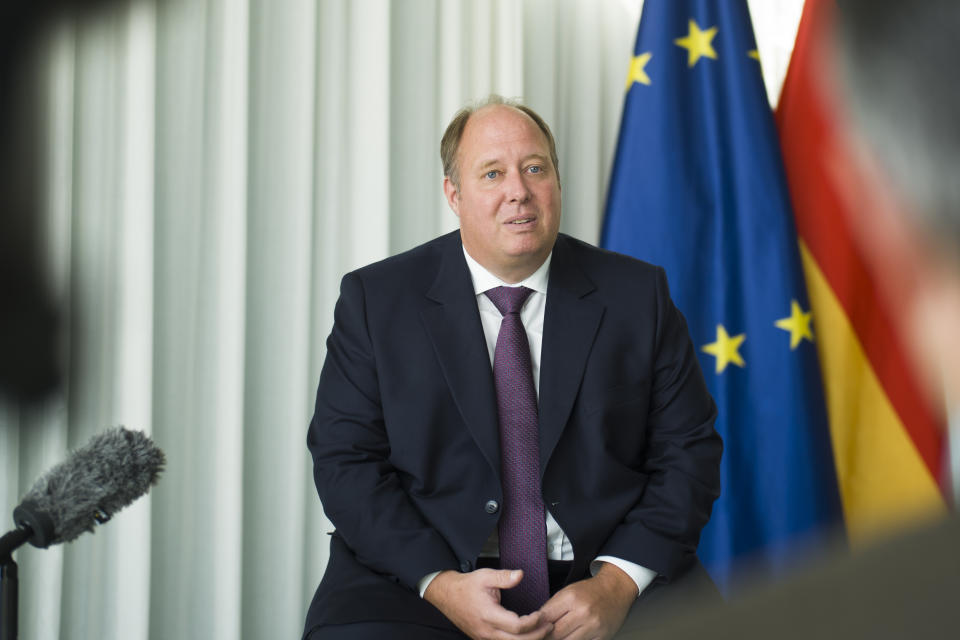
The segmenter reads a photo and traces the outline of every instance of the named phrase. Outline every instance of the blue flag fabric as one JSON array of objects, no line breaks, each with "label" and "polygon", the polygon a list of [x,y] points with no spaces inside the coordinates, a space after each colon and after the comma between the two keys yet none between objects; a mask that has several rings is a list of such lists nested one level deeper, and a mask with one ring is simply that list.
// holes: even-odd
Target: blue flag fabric
[{"label": "blue flag fabric", "polygon": [[721,588],[727,590],[738,564],[775,571],[784,567],[796,551],[842,521],[813,328],[773,116],[767,100],[748,10],[744,0],[645,0],[630,73],[602,235],[603,246],[665,267],[675,302],[686,317],[704,374],[720,411],[716,426],[726,445],[721,467],[722,491],[697,553]]}]

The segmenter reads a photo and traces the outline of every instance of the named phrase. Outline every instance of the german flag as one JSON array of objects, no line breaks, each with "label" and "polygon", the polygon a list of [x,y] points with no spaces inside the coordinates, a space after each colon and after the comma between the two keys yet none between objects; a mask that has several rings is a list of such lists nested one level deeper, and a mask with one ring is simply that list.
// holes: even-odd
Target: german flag
[{"label": "german flag", "polygon": [[845,138],[819,73],[831,53],[819,46],[835,9],[832,1],[807,0],[776,116],[810,301],[816,322],[818,355],[822,369],[834,457],[848,535],[853,546],[917,520],[945,510],[947,504],[939,483],[945,445],[941,411],[931,407],[905,351],[904,337],[898,331],[892,303],[856,244],[848,198],[837,192],[837,171],[852,157],[845,153]]}]

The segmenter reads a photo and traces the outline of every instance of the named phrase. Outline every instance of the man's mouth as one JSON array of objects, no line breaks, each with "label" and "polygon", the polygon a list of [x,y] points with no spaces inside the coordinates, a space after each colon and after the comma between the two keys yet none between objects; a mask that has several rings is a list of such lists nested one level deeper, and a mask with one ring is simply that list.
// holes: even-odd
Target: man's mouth
[{"label": "man's mouth", "polygon": [[535,219],[532,217],[525,217],[509,221],[507,224],[519,225],[528,223],[533,221]]}]

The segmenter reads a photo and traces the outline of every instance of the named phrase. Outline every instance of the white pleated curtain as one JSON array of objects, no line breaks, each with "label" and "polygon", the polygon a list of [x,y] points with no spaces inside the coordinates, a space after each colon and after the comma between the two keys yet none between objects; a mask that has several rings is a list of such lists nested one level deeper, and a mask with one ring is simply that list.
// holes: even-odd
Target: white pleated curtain
[{"label": "white pleated curtain", "polygon": [[74,543],[43,550],[19,550],[21,639],[296,638],[326,561],[328,524],[314,490],[305,437],[341,274],[457,227],[442,197],[438,146],[443,127],[460,105],[492,92],[522,97],[551,123],[558,139],[564,203],[562,230],[595,243],[619,122],[625,76],[640,4],[618,0],[319,0],[171,0],[116,3],[99,13],[59,21],[39,45],[35,76],[40,91],[45,183],[44,219],[53,286],[70,325],[67,385],[56,399],[28,410],[5,407],[0,415],[0,519],[5,517],[39,475],[105,427],[119,424],[149,432],[168,457],[166,472],[149,496]]}]

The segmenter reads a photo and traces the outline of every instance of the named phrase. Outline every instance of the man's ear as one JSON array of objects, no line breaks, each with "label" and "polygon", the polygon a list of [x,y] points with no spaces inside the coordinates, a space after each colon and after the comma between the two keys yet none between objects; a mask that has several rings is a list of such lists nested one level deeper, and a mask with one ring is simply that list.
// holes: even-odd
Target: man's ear
[{"label": "man's ear", "polygon": [[459,217],[459,192],[457,188],[453,183],[449,176],[445,176],[443,183],[443,190],[449,206],[454,213]]}]

